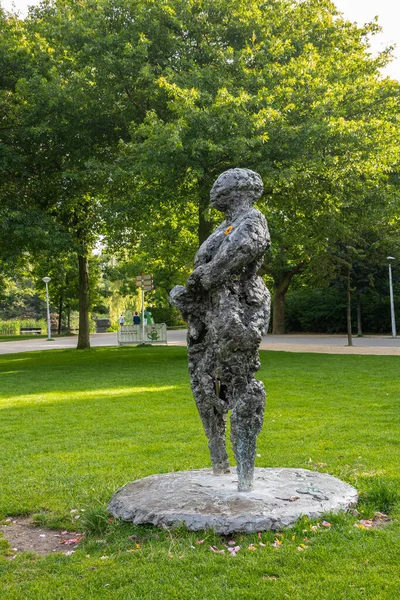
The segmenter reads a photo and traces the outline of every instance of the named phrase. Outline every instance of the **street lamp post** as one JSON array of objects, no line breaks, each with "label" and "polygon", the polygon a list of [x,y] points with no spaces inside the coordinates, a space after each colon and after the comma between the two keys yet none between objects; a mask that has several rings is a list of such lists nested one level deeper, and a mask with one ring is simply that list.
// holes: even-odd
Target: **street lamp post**
[{"label": "street lamp post", "polygon": [[48,285],[52,278],[48,277],[44,277],[42,280],[45,282],[46,286],[46,294],[47,314],[47,322],[48,336],[48,340],[51,340],[51,330],[50,313],[49,300],[49,296]]},{"label": "street lamp post", "polygon": [[389,279],[390,297],[391,319],[392,333],[392,337],[396,339],[396,326],[395,322],[394,301],[393,291],[392,276],[391,261],[396,259],[393,257],[388,255],[387,259],[389,262]]}]

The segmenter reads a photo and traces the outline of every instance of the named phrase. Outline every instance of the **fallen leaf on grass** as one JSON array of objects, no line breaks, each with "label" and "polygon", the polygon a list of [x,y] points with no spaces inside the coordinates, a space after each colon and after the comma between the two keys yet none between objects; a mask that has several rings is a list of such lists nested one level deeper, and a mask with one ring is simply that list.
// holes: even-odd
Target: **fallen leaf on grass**
[{"label": "fallen leaf on grass", "polygon": [[373,526],[373,521],[371,520],[362,519],[358,522],[366,528],[372,528]]},{"label": "fallen leaf on grass", "polygon": [[224,549],[219,550],[216,546],[210,546],[210,550],[214,553],[220,553],[220,554],[224,553]]},{"label": "fallen leaf on grass", "polygon": [[68,539],[61,539],[60,543],[62,544],[69,545],[77,544],[83,540],[84,534],[80,534],[76,536],[76,537]]},{"label": "fallen leaf on grass", "polygon": [[374,529],[383,527],[388,524],[390,520],[389,516],[384,513],[377,512],[372,519],[361,519],[356,523],[354,523],[354,526],[360,529]]},{"label": "fallen leaf on grass", "polygon": [[204,542],[204,538],[203,540],[199,540],[195,541],[195,544],[198,545],[202,545]]}]

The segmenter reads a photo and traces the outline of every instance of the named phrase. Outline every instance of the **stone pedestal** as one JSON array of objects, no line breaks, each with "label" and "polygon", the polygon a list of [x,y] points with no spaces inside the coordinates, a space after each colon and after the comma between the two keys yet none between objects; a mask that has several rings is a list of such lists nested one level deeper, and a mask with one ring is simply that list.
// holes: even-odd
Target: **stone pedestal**
[{"label": "stone pedestal", "polygon": [[353,487],[330,475],[302,469],[280,468],[255,468],[254,489],[249,492],[238,492],[236,468],[232,468],[231,473],[215,476],[210,469],[205,469],[154,475],[129,483],[114,494],[108,505],[108,510],[114,517],[137,524],[153,524],[157,526],[170,528],[184,524],[193,531],[213,528],[217,533],[224,534],[270,530],[278,530],[295,523],[303,514],[315,519],[327,512],[345,510],[357,504],[358,493]]}]

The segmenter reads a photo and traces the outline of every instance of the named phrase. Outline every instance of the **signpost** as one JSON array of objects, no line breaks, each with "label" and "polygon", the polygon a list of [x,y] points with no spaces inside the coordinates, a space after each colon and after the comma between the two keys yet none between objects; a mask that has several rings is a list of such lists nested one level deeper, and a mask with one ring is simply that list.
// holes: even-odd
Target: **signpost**
[{"label": "signpost", "polygon": [[153,284],[153,275],[146,275],[143,273],[136,277],[136,285],[141,288],[141,295],[142,299],[141,312],[142,336],[143,344],[145,340],[144,328],[145,324],[144,323],[144,291],[151,291],[154,289]]},{"label": "signpost", "polygon": [[47,316],[47,323],[48,337],[48,341],[52,340],[51,339],[51,322],[50,317],[49,296],[49,292],[48,285],[51,280],[51,278],[47,276],[42,279],[45,283],[46,287],[46,296]]}]

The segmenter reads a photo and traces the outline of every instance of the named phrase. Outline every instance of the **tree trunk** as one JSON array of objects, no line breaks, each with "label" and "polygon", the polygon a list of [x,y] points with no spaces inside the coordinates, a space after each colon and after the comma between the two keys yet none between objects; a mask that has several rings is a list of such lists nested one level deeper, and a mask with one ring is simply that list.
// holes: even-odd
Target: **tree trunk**
[{"label": "tree trunk", "polygon": [[274,277],[274,288],[273,311],[273,320],[272,335],[282,335],[286,333],[285,322],[285,304],[286,294],[292,279],[295,275],[301,273],[305,265],[305,261],[301,261],[290,271],[286,271],[283,275],[281,274]]},{"label": "tree trunk", "polygon": [[281,279],[274,279],[274,287],[273,310],[273,320],[272,335],[280,335],[285,334],[286,330],[285,325],[285,303],[286,293],[289,287],[292,278],[295,272],[291,272],[285,274]]},{"label": "tree trunk", "polygon": [[204,195],[204,199],[202,196],[199,202],[198,215],[199,219],[198,226],[198,230],[199,246],[209,237],[212,232],[213,224],[208,215],[209,205],[209,197]]},{"label": "tree trunk", "polygon": [[352,335],[351,311],[351,281],[350,270],[348,271],[347,282],[347,330],[348,342],[348,346],[353,346]]},{"label": "tree trunk", "polygon": [[63,298],[61,294],[60,295],[59,304],[59,308],[58,327],[58,335],[62,334],[61,333],[62,321],[63,301]]},{"label": "tree trunk", "polygon": [[357,302],[357,333],[358,337],[363,337],[362,326],[361,307],[361,294],[357,294],[357,298],[356,296]]},{"label": "tree trunk", "polygon": [[67,311],[67,333],[70,334],[71,334],[71,309],[69,305],[68,304]]},{"label": "tree trunk", "polygon": [[89,269],[87,256],[78,255],[79,275],[79,331],[77,349],[86,349],[90,348],[89,325]]}]

